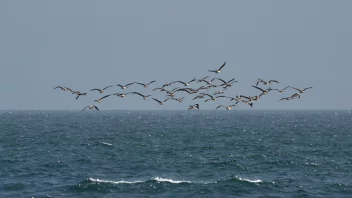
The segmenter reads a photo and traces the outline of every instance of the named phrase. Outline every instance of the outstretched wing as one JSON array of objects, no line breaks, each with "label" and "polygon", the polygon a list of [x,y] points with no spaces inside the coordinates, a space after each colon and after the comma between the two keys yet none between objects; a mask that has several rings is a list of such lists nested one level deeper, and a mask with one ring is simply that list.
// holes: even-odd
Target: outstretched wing
[{"label": "outstretched wing", "polygon": [[129,83],[124,86],[126,87],[130,85],[135,84],[133,83]]},{"label": "outstretched wing", "polygon": [[154,100],[158,102],[159,103],[163,103],[159,100],[154,98],[151,98]]},{"label": "outstretched wing", "polygon": [[154,80],[150,82],[146,85],[150,85],[152,83],[156,82],[156,80]]},{"label": "outstretched wing", "polygon": [[304,89],[302,90],[304,91],[308,89],[311,89],[313,87],[309,87]]},{"label": "outstretched wing", "polygon": [[59,86],[58,86],[54,88],[54,90],[58,88],[63,89],[63,87]]},{"label": "outstretched wing", "polygon": [[266,91],[256,86],[253,85],[251,86],[262,91],[262,92]]},{"label": "outstretched wing", "polygon": [[137,92],[133,92],[133,94],[137,94],[143,97],[145,97],[145,96]]},{"label": "outstretched wing", "polygon": [[220,71],[226,64],[226,60],[224,63],[219,69]]},{"label": "outstretched wing", "polygon": [[96,106],[94,106],[95,109],[99,111],[99,108]]},{"label": "outstretched wing", "polygon": [[86,109],[86,108],[90,106],[86,106],[86,107],[82,109],[82,111]]},{"label": "outstretched wing", "polygon": [[104,90],[108,88],[114,86],[112,85],[106,87],[102,90]]}]

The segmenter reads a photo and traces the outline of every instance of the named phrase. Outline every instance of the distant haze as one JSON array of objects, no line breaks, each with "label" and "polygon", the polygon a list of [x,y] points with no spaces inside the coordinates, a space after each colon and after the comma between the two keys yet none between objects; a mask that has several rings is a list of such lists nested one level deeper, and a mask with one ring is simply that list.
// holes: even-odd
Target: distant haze
[{"label": "distant haze", "polygon": [[[260,77],[265,80],[276,79],[281,84],[272,84],[271,88],[283,88],[289,85],[300,88],[313,87],[305,92],[300,99],[277,102],[282,97],[291,95],[296,92],[290,89],[284,93],[272,92],[254,104],[253,109],[351,109],[351,97],[350,78],[352,71],[352,25],[352,1],[342,0],[337,1],[317,0],[277,1],[193,0],[165,1],[161,0],[147,1],[39,1],[16,1],[6,0],[0,2],[0,58],[1,110],[80,110],[90,104],[95,104],[94,100],[104,95],[89,90],[93,88],[103,88],[109,85],[115,86],[107,89],[106,93],[125,92],[115,85],[138,81],[145,83],[156,80],[147,90],[138,85],[133,85],[126,91],[137,91],[163,100],[165,95],[151,90],[173,80],[190,81],[193,77],[198,78],[208,76],[229,80],[235,77],[239,82],[224,92],[226,96],[247,95],[257,95],[261,92],[252,87]],[[136,95],[128,96],[124,98],[108,98],[97,105],[101,110],[112,109],[153,109],[187,109],[188,105],[199,103],[202,109],[214,109],[221,104],[227,105],[232,104],[228,99],[221,99],[204,103],[200,100],[192,100],[193,95],[181,103],[169,101],[163,107],[150,98],[146,102]],[[53,88],[58,85],[89,93],[76,100],[74,95]],[[226,61],[227,63],[220,74],[209,73],[207,69],[216,69]],[[250,109],[246,104],[239,104],[239,109]],[[185,92],[179,96],[188,96]],[[191,86],[197,88],[202,84]]]}]

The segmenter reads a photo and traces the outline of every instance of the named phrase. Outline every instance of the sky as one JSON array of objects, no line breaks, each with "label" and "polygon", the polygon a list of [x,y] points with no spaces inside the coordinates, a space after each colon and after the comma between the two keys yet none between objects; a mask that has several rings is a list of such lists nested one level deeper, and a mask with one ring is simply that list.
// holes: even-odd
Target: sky
[{"label": "sky", "polygon": [[[107,1],[76,0],[48,1],[44,0],[26,1],[0,0],[0,84],[2,92],[1,96],[0,110],[80,110],[87,105],[95,104],[102,110],[118,109],[125,110],[182,110],[193,104],[198,103],[202,109],[215,109],[217,105],[230,105],[229,100],[223,98],[213,101],[191,100],[194,96],[179,92],[176,97],[187,97],[184,102],[170,101],[161,106],[150,98],[145,101],[136,95],[128,95],[124,98],[108,97],[99,104],[93,101],[106,94],[134,91],[152,95],[159,100],[165,99],[164,94],[151,90],[166,83],[178,80],[188,81],[194,78],[217,77],[227,80],[234,78],[238,81],[223,94],[232,97],[240,94],[253,96],[261,93],[253,87],[258,78],[266,80],[274,79],[281,83],[269,85],[273,88],[283,88],[289,85],[297,88],[314,87],[302,94],[300,99],[288,101],[277,101],[281,98],[289,96],[296,92],[292,89],[287,89],[285,93],[271,92],[255,103],[252,109],[352,109],[350,79],[352,71],[352,27],[349,22],[352,17],[352,1],[346,0],[332,1],[326,0],[266,1],[258,0],[248,1],[226,0],[215,1],[209,0],[190,0],[167,1],[161,0]],[[156,80],[147,90],[135,84],[126,91],[120,89],[116,84],[126,84],[132,82],[149,82]],[[88,94],[76,100],[74,95],[53,88],[59,85],[68,87]],[[90,90],[94,88],[103,88],[110,85],[115,85],[102,94]],[[218,69],[226,60],[226,65],[219,74],[209,73],[208,69]],[[238,103],[238,109],[251,109],[245,103]],[[201,82],[190,86],[194,88],[201,87]],[[259,85],[264,88],[269,86]]]}]

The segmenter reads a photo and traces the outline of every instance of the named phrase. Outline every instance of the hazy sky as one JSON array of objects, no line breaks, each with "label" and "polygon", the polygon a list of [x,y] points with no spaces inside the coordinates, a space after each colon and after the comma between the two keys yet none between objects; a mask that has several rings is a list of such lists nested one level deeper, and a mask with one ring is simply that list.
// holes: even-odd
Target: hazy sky
[{"label": "hazy sky", "polygon": [[[175,80],[190,80],[194,77],[216,76],[228,80],[234,77],[240,82],[225,92],[227,96],[244,95],[256,95],[261,92],[249,86],[256,83],[257,78],[279,80],[280,84],[273,84],[271,88],[282,88],[289,85],[301,88],[314,86],[297,100],[277,102],[280,98],[296,93],[291,89],[284,93],[273,92],[256,102],[253,109],[352,109],[351,100],[350,78],[352,70],[352,25],[352,0],[331,1],[325,0],[266,1],[204,0],[190,0],[167,1],[163,0],[139,1],[98,1],[76,0],[48,1],[44,0],[28,1],[2,0],[0,4],[0,61],[1,75],[0,82],[2,90],[0,108],[4,110],[60,110],[81,109],[103,95],[89,90],[93,88],[102,88],[109,85],[116,85],[106,90],[106,93],[124,92],[116,84],[125,84],[135,81],[146,82],[157,80],[149,89],[144,89],[137,85],[132,85],[128,91],[139,91],[144,94],[150,94],[159,99],[164,99],[164,95],[153,91],[151,89]],[[135,94],[122,99],[112,97],[102,101],[98,108],[103,109],[187,109],[189,104],[199,103],[202,109],[213,109],[220,104],[232,104],[226,99],[206,102],[188,99],[183,103],[169,101],[163,107],[152,100],[144,101]],[[76,100],[70,93],[52,89],[58,85],[67,86],[75,90],[85,91],[89,94]],[[208,72],[207,69],[217,69],[225,60],[227,64],[218,76]],[[240,104],[240,109],[249,109],[245,104]],[[178,96],[188,96],[185,92]],[[200,87],[199,83],[191,87]]]}]

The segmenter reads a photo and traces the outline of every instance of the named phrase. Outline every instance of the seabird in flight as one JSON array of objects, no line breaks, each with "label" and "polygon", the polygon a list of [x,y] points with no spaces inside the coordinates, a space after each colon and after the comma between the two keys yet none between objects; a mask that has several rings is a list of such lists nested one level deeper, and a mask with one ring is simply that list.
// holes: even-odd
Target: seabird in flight
[{"label": "seabird in flight", "polygon": [[146,88],[152,83],[156,82],[156,80],[154,80],[146,84],[138,82],[134,82],[134,83],[144,86],[144,88]]},{"label": "seabird in flight", "polygon": [[120,84],[116,85],[120,87],[122,88],[120,89],[127,89],[129,85],[131,85],[135,83],[130,83],[125,85],[124,86]]},{"label": "seabird in flight", "polygon": [[99,111],[98,107],[94,105],[89,105],[85,107],[82,111],[86,109],[86,108],[93,109],[94,108]]},{"label": "seabird in flight", "polygon": [[304,93],[305,91],[305,90],[313,88],[311,87],[310,87],[303,89],[302,90],[294,87],[291,87],[291,88],[296,90],[300,92],[298,93]]},{"label": "seabird in flight", "polygon": [[132,92],[132,94],[136,94],[141,96],[141,98],[142,96],[144,100],[147,100],[149,96],[152,96],[150,95],[146,95],[146,96],[141,94],[137,92]]},{"label": "seabird in flight", "polygon": [[101,93],[102,93],[108,88],[113,86],[114,85],[109,85],[111,86],[108,86],[103,89],[92,89],[89,91],[94,91],[95,90]]},{"label": "seabird in flight", "polygon": [[220,73],[221,69],[226,65],[226,60],[225,62],[219,69],[215,70],[208,70],[209,72]]}]

